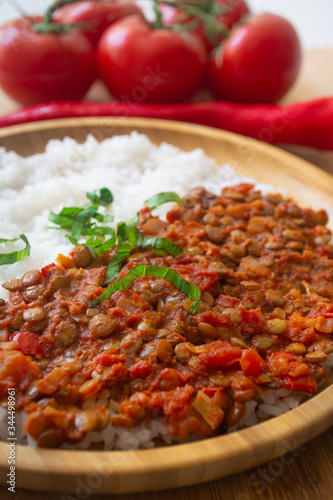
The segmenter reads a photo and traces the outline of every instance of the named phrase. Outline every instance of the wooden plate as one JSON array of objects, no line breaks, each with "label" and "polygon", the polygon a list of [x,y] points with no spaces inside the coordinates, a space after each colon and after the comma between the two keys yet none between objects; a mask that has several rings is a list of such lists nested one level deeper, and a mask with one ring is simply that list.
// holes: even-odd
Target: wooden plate
[{"label": "wooden plate", "polygon": [[[227,435],[192,443],[139,451],[73,451],[38,449],[17,446],[16,468],[16,487],[76,494],[78,498],[86,498],[95,493],[121,493],[173,488],[211,480],[253,467],[282,455],[316,436],[333,424],[333,384],[296,409],[256,426]],[[283,151],[247,138],[205,127],[157,120],[118,118],[86,118],[49,121],[12,127],[0,130],[0,145],[24,155],[41,152],[49,139],[70,136],[82,143],[90,132],[99,140],[118,134],[130,133],[133,129],[146,134],[156,143],[166,141],[187,150],[200,147],[220,164],[229,163],[237,172],[255,177],[258,181],[285,187],[288,194],[303,206],[326,209],[333,220],[332,177],[306,162]],[[0,467],[2,484],[6,484],[8,470],[8,448],[6,443],[0,443]]]}]

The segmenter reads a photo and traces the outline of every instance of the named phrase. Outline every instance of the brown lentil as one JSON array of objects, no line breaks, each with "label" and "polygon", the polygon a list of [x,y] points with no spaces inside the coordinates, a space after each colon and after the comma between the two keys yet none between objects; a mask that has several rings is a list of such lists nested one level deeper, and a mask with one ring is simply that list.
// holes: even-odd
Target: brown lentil
[{"label": "brown lentil", "polygon": [[38,284],[41,278],[41,274],[40,271],[36,270],[26,272],[22,277],[21,280],[22,285],[25,287],[33,286]]},{"label": "brown lentil", "polygon": [[81,246],[76,248],[73,257],[75,263],[78,268],[84,268],[90,265],[93,259],[93,258],[89,250],[86,246]]},{"label": "brown lentil", "polygon": [[275,319],[268,320],[267,323],[268,331],[273,334],[283,334],[287,329],[287,323],[285,320],[277,318],[273,318]]},{"label": "brown lentil", "polygon": [[57,325],[53,334],[55,341],[62,347],[66,347],[73,344],[77,341],[80,332],[78,325],[74,321],[68,318],[62,321]]},{"label": "brown lentil", "polygon": [[46,317],[46,313],[43,308],[44,307],[39,306],[35,306],[37,307],[30,308],[23,311],[23,319],[28,322],[38,322],[44,320]]},{"label": "brown lentil", "polygon": [[321,363],[326,361],[327,359],[327,355],[325,352],[321,351],[314,351],[316,352],[307,353],[305,356],[306,361],[310,362],[311,363]]},{"label": "brown lentil", "polygon": [[89,322],[89,329],[92,335],[97,338],[105,338],[109,336],[113,331],[115,326],[111,319],[107,316],[103,314],[96,314]]}]

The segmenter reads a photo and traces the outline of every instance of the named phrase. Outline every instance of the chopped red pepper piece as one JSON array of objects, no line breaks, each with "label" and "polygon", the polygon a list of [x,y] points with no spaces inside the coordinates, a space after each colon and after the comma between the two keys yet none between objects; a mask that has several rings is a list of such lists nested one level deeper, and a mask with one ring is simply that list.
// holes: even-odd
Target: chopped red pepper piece
[{"label": "chopped red pepper piece", "polygon": [[257,377],[261,374],[262,370],[263,360],[257,352],[252,349],[244,349],[240,361],[241,367],[244,372],[245,376],[252,376]]},{"label": "chopped red pepper piece", "polygon": [[39,335],[34,333],[28,332],[16,332],[11,338],[11,340],[16,342],[18,346],[18,350],[20,350],[23,354],[28,355],[37,355],[46,356],[48,355],[48,351],[45,345],[42,343]]}]

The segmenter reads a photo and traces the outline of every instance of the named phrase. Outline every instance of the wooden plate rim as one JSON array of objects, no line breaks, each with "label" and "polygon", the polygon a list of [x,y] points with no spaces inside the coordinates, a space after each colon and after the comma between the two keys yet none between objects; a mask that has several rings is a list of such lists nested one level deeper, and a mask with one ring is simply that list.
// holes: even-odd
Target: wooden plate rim
[{"label": "wooden plate rim", "polygon": [[[214,479],[258,465],[264,461],[271,460],[315,437],[333,424],[333,384],[295,409],[250,428],[225,435],[190,443],[138,451],[81,451],[33,449],[20,445],[16,446],[19,459],[18,468],[23,478],[22,488],[44,489],[51,477],[67,481],[76,477],[88,476],[92,470],[92,462],[105,466],[105,457],[112,457],[108,474],[101,487],[95,488],[94,493],[122,493],[183,486]],[[135,130],[149,127],[186,133],[217,139],[235,146],[250,144],[258,148],[260,152],[292,166],[306,178],[309,172],[317,177],[321,183],[332,183],[332,177],[313,165],[289,153],[247,137],[199,125],[161,120],[137,118],[111,118],[89,117],[52,120],[9,127],[0,130],[0,138],[32,132],[66,128],[86,127],[89,129],[104,124],[117,127],[131,127]],[[0,471],[8,471],[7,452],[7,443],[0,443]],[[161,473],[171,473],[177,470],[181,472],[169,480],[162,480]],[[75,485],[69,482],[66,491],[75,492]],[[61,487],[54,484],[55,491],[63,491],[63,481]],[[39,477],[39,484],[31,483],[30,479]],[[147,476],[151,483],[147,485]],[[143,479],[143,488],[139,483]]]}]

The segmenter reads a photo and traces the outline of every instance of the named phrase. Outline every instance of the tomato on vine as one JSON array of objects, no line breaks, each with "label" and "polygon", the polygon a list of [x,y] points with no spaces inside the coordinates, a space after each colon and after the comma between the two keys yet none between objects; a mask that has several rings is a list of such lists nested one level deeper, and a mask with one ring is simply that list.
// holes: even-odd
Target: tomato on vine
[{"label": "tomato on vine", "polygon": [[82,30],[96,47],[105,30],[118,20],[130,15],[136,14],[143,17],[142,12],[138,5],[131,1],[100,1],[88,0],[86,1],[80,1],[68,4],[63,6],[55,12],[53,19],[58,22],[63,24],[74,25],[82,24]]},{"label": "tomato on vine", "polygon": [[202,84],[206,74],[207,54],[202,40],[192,32],[179,32],[159,27],[155,29],[148,22],[137,16],[132,16],[119,21],[106,30],[100,41],[97,52],[98,60],[99,74],[113,97],[120,100],[142,102],[169,103],[189,100]]},{"label": "tomato on vine", "polygon": [[94,50],[92,44],[83,33],[73,27],[52,22],[52,5],[43,19],[41,16],[23,17],[7,23],[0,27],[0,86],[11,98],[20,103],[27,105],[58,100],[79,100],[86,94],[97,76]]},{"label": "tomato on vine", "polygon": [[209,86],[217,99],[249,103],[267,103],[279,101],[292,86],[295,82],[299,73],[302,57],[300,40],[293,26],[285,19],[277,15],[265,13],[253,17],[235,29],[227,40],[212,54],[209,66]]},{"label": "tomato on vine", "polygon": [[221,42],[228,37],[229,31],[249,14],[250,10],[245,0],[178,0],[174,1],[166,0],[161,0],[159,3],[162,13],[162,18],[166,26],[180,25],[188,28],[200,36],[204,42],[208,52],[210,52]]}]

